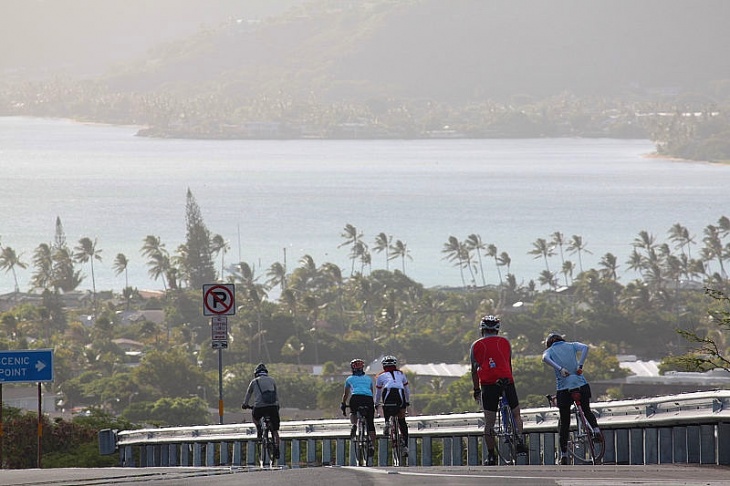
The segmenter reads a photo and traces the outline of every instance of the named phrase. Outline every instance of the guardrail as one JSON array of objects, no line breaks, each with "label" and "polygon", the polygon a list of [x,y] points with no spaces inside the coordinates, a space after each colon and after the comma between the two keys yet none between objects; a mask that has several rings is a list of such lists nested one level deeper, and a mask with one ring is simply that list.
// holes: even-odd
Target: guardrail
[{"label": "guardrail", "polygon": [[[730,465],[730,389],[633,400],[599,402],[591,404],[605,436],[606,448],[603,462],[613,464],[641,464],[686,463]],[[98,435],[101,454],[120,453],[120,465],[131,467],[172,466],[254,466],[256,430],[252,423],[147,429],[123,431],[104,430]],[[480,465],[486,454],[482,445],[483,417],[481,413],[457,414],[409,417],[409,464],[426,466],[437,465]],[[349,445],[350,424],[348,419],[290,421],[281,423],[282,459],[289,467],[355,464],[354,450]],[[524,460],[524,464],[556,464],[558,412],[556,408],[523,409],[522,416],[530,450]],[[387,440],[382,439],[382,423],[376,425],[378,436],[377,453],[373,463],[380,466],[388,466]]]}]

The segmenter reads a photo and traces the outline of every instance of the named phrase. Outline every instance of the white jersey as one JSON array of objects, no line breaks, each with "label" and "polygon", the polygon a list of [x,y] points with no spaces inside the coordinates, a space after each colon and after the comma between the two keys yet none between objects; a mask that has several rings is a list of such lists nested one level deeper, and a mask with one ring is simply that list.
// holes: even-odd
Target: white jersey
[{"label": "white jersey", "polygon": [[383,371],[376,376],[376,403],[380,403],[382,397],[387,397],[389,390],[397,390],[404,402],[409,402],[409,394],[408,381],[406,375],[401,371],[396,369],[392,371]]}]

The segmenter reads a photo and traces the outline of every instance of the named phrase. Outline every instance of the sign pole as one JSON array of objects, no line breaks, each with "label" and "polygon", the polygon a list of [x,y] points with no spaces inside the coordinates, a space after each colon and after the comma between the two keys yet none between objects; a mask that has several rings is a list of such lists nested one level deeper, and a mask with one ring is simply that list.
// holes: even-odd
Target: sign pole
[{"label": "sign pole", "polygon": [[219,418],[219,422],[222,426],[224,422],[223,381],[223,367],[222,352],[228,345],[228,330],[227,315],[235,315],[235,284],[205,284],[203,287],[203,312],[204,316],[211,316],[211,340],[212,348],[218,350],[218,378],[219,398],[218,402]]},{"label": "sign pole", "polygon": [[4,433],[3,408],[2,381],[0,383],[0,468],[2,468],[3,460],[3,451]]},{"label": "sign pole", "polygon": [[38,382],[37,386],[38,394],[38,423],[37,432],[38,436],[37,447],[37,460],[38,468],[41,469],[42,467],[42,434],[43,430],[42,421],[42,391],[41,382]]},{"label": "sign pole", "polygon": [[219,406],[218,404],[219,412],[219,424],[223,425],[224,421],[223,417],[224,413],[223,390],[222,367],[222,351],[223,351],[222,347],[218,349],[218,370],[219,374],[218,378],[219,394]]}]

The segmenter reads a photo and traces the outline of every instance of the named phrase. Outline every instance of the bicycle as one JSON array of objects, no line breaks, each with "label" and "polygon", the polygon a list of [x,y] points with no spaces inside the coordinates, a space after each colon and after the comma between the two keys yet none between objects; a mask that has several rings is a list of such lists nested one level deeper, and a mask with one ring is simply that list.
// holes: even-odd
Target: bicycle
[{"label": "bicycle", "polygon": [[258,419],[261,436],[257,437],[256,450],[260,467],[264,469],[267,465],[270,469],[275,466],[277,461],[276,454],[276,446],[271,429],[271,419],[267,414]]},{"label": "bicycle", "polygon": [[[574,462],[596,464],[600,464],[605,452],[605,442],[602,430],[597,433],[588,421],[581,406],[581,394],[578,388],[569,390],[574,403],[571,407],[571,414],[574,415],[576,424],[575,428],[571,428],[568,439],[568,453],[574,460]],[[556,397],[550,395],[546,395],[550,406],[556,406]],[[560,428],[560,422],[557,427]]]},{"label": "bicycle", "polygon": [[356,429],[354,438],[352,439],[352,443],[355,448],[355,457],[358,466],[368,466],[369,451],[373,446],[370,436],[367,430],[367,420],[365,414],[369,408],[360,405],[355,412],[356,416]]},{"label": "bicycle", "polygon": [[[392,465],[395,467],[408,464],[402,464],[402,457],[408,455],[407,447],[401,439],[400,428],[398,422],[398,415],[396,414],[390,416],[386,425],[388,440],[390,444],[391,450]],[[383,408],[388,407],[397,408],[397,406],[384,404]]]},{"label": "bicycle", "polygon": [[522,441],[515,420],[513,412],[507,400],[505,393],[503,392],[500,398],[495,423],[496,428],[495,433],[497,444],[497,452],[502,461],[506,464],[511,465],[516,465],[517,457],[526,454],[517,452],[517,445]]}]

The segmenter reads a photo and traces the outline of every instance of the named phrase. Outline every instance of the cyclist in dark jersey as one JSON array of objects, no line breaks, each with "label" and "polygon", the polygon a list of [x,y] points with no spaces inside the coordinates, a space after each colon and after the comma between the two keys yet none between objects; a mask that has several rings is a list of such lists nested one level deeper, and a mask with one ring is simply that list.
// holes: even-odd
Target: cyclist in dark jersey
[{"label": "cyclist in dark jersey", "polygon": [[[252,408],[252,417],[257,430],[257,437],[261,437],[262,430],[260,430],[259,421],[261,417],[270,416],[272,436],[275,447],[275,458],[279,460],[279,438],[280,420],[278,395],[274,379],[268,376],[268,370],[264,364],[260,363],[256,368],[254,372],[254,378],[249,385],[242,406],[243,409]],[[253,407],[248,403],[253,396],[254,400]]]}]

